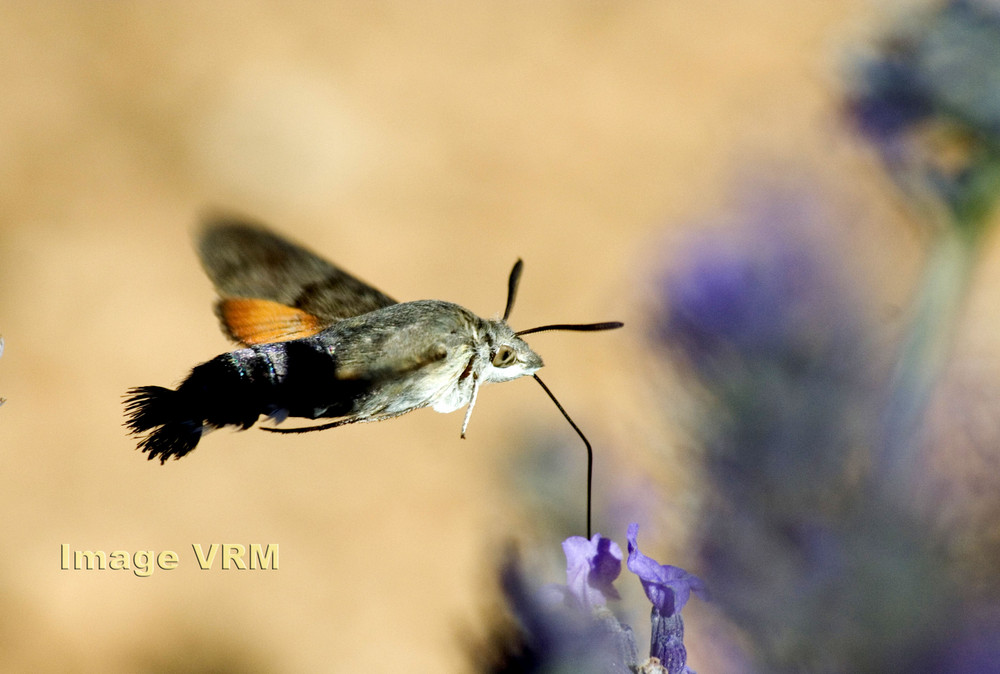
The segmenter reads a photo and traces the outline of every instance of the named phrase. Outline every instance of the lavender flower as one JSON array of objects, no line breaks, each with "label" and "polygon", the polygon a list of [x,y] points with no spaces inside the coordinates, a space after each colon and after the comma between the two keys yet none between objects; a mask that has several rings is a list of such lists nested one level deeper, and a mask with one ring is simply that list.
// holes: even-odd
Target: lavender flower
[{"label": "lavender flower", "polygon": [[578,672],[582,674],[630,674],[637,661],[635,641],[630,627],[620,622],[606,606],[606,599],[617,599],[618,595],[612,584],[621,569],[622,551],[614,542],[596,534],[590,541],[581,537],[573,537],[562,543],[567,560],[567,585],[534,586],[526,577],[516,556],[510,554],[501,571],[502,588],[516,625],[498,631],[490,648],[478,648],[481,672]]},{"label": "lavender flower", "polygon": [[746,505],[766,498],[774,508],[789,511],[835,500],[843,491],[844,469],[867,429],[857,426],[874,408],[870,384],[873,374],[861,311],[819,246],[802,232],[836,227],[836,222],[809,207],[806,200],[779,195],[776,200],[801,203],[746,210],[750,224],[707,231],[683,249],[681,265],[664,275],[661,286],[666,306],[659,314],[656,336],[674,358],[674,362],[688,368],[712,399],[703,427],[709,470],[730,498]]},{"label": "lavender flower", "polygon": [[616,600],[621,598],[613,585],[614,580],[619,576],[623,556],[620,547],[614,542],[595,533],[591,540],[576,536],[566,539],[562,545],[567,561],[567,597],[576,601],[581,608],[591,610],[605,606],[608,599]]},{"label": "lavender flower", "polygon": [[996,189],[1000,183],[1000,48],[1000,6],[987,0],[951,0],[930,11],[916,13],[885,37],[874,54],[859,60],[855,66],[847,110],[857,129],[879,149],[894,178],[913,196],[935,195],[946,204],[954,223],[974,237],[994,202]]},{"label": "lavender flower", "polygon": [[607,606],[607,601],[621,598],[612,584],[621,572],[622,552],[616,543],[598,534],[589,539],[571,536],[562,543],[567,562],[567,584],[533,587],[526,578],[515,555],[509,555],[501,574],[503,591],[517,625],[497,630],[491,643],[474,650],[482,672],[565,672],[604,674],[695,674],[686,664],[681,611],[692,593],[706,599],[705,584],[697,577],[677,567],[660,564],[640,552],[636,542],[638,523],[628,527],[628,568],[639,577],[647,596],[652,603],[650,660],[639,663],[633,629],[618,619]]},{"label": "lavender flower", "polygon": [[891,140],[933,116],[945,117],[990,137],[991,143],[1000,140],[1000,52],[996,49],[1000,35],[1000,6],[987,0],[950,0],[927,12],[914,12],[883,38],[876,55],[859,63],[857,89],[850,106],[861,131],[875,141]]},{"label": "lavender flower", "polygon": [[696,576],[678,567],[660,564],[640,552],[637,543],[638,523],[629,524],[627,534],[629,554],[627,565],[630,571],[639,577],[645,592],[652,604],[651,619],[652,626],[650,656],[657,658],[670,674],[695,674],[686,666],[687,654],[683,641],[684,627],[681,612],[692,592],[703,599],[707,599],[707,592],[703,581]]},{"label": "lavender flower", "polygon": [[758,210],[775,220],[725,232],[707,234],[692,250],[679,253],[685,264],[665,278],[667,299],[657,335],[709,394],[699,433],[712,496],[703,510],[698,544],[704,575],[719,605],[749,639],[753,657],[763,671],[890,671],[896,663],[915,660],[946,627],[956,606],[951,579],[920,522],[886,495],[885,474],[863,472],[881,435],[882,371],[856,294],[835,272],[830,252],[802,233],[819,227],[806,219],[820,208]]}]

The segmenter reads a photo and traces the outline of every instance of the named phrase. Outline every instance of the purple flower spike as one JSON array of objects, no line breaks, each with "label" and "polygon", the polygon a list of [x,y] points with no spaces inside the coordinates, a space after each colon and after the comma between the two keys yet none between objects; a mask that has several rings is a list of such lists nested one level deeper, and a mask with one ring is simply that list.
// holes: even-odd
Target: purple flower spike
[{"label": "purple flower spike", "polygon": [[612,582],[620,575],[623,554],[619,546],[611,540],[596,534],[590,540],[576,536],[566,539],[562,545],[567,561],[567,577],[568,595],[573,597],[581,606],[589,610],[604,606],[608,599],[620,599],[619,595]]},{"label": "purple flower spike", "polygon": [[707,590],[703,581],[696,576],[678,567],[667,565],[662,565],[641,553],[636,542],[638,529],[638,523],[633,523],[628,526],[627,535],[629,554],[627,564],[629,570],[639,577],[647,596],[652,603],[655,610],[663,617],[679,613],[687,602],[692,591],[701,599],[708,600]]},{"label": "purple flower spike", "polygon": [[693,592],[702,599],[708,599],[704,582],[696,576],[678,567],[660,564],[640,552],[636,543],[638,523],[631,523],[628,528],[627,534],[629,554],[627,565],[630,571],[638,576],[648,597],[653,605],[651,613],[651,637],[650,656],[657,658],[669,674],[695,674],[686,664],[687,654],[683,641],[684,628],[681,610]]}]

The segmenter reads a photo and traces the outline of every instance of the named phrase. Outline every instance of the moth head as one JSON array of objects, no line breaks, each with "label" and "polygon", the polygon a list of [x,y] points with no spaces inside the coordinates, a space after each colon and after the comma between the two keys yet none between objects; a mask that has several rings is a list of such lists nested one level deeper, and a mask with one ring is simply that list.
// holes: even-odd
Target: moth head
[{"label": "moth head", "polygon": [[488,362],[484,370],[483,376],[487,381],[496,382],[509,381],[523,376],[532,375],[544,365],[540,356],[503,321],[491,321],[488,340]]}]

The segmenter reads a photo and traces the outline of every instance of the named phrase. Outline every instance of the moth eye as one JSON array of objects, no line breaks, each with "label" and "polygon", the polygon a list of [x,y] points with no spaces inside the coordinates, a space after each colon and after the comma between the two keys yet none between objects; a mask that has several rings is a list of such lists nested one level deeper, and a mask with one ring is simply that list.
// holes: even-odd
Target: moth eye
[{"label": "moth eye", "polygon": [[509,346],[505,345],[499,348],[492,360],[493,367],[506,367],[512,364],[516,358],[515,350]]}]

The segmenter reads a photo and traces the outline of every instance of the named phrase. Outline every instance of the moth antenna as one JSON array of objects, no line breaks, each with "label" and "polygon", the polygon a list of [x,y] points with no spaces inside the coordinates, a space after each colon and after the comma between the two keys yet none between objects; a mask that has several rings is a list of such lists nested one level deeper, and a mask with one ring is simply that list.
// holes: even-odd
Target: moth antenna
[{"label": "moth antenna", "polygon": [[523,268],[523,261],[519,258],[514,265],[509,276],[507,301],[503,317],[504,322],[508,319],[513,307],[516,296],[520,278]]},{"label": "moth antenna", "polygon": [[554,324],[518,331],[514,334],[519,336],[546,331],[553,331],[557,330],[564,331],[600,331],[620,328],[624,326],[623,322],[614,321],[612,322],[607,322],[588,324]]},{"label": "moth antenna", "polygon": [[586,528],[586,534],[588,541],[591,537],[591,499],[593,468],[593,451],[590,442],[571,418],[550,390],[535,373],[534,378],[560,411],[585,444],[588,458],[587,469]]}]

